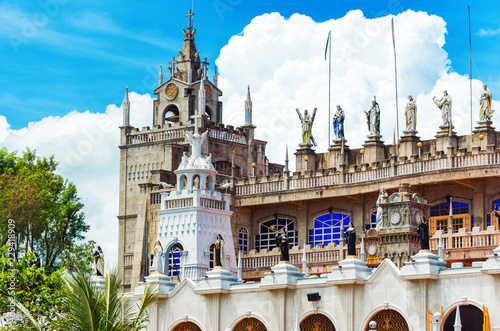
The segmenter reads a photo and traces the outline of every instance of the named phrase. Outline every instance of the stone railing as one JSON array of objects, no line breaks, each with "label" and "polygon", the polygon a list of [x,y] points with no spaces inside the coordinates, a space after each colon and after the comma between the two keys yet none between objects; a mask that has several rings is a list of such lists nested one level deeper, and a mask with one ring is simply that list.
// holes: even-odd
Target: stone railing
[{"label": "stone railing", "polygon": [[[492,247],[494,248],[500,246],[500,231],[496,230],[494,226],[489,226],[486,230],[480,231],[479,227],[474,227],[472,232],[467,232],[467,229],[463,228],[459,229],[459,231],[455,233],[442,233],[443,245],[443,249],[471,248],[472,247]],[[431,251],[432,250],[438,250],[439,242],[439,233],[443,230],[438,230],[429,241]]]},{"label": "stone railing", "polygon": [[176,199],[170,200],[166,200],[165,203],[164,209],[174,209],[192,207],[193,205],[193,200],[192,196],[187,198]]},{"label": "stone railing", "polygon": [[142,132],[132,133],[127,136],[127,144],[136,144],[152,142],[180,139],[184,139],[186,130],[187,129],[173,129],[164,131],[154,132]]},{"label": "stone railing", "polygon": [[210,127],[208,136],[217,139],[232,142],[243,144],[247,144],[247,140],[246,136],[238,133],[235,133],[217,129],[213,128],[211,128]]},{"label": "stone railing", "polygon": [[225,210],[225,201],[223,200],[216,200],[212,199],[200,198],[200,206],[205,208],[221,210]]},{"label": "stone railing", "polygon": [[[330,244],[325,247],[316,246],[314,249],[310,245],[306,245],[306,259],[308,264],[315,263],[322,263],[337,262],[343,260],[347,255],[347,245],[342,245]],[[270,267],[274,266],[280,262],[280,253],[278,248],[275,248],[269,252],[265,249],[258,252],[252,250],[248,253],[241,256],[242,266],[243,269],[253,268]],[[289,255],[291,264],[299,265],[302,264],[303,254],[303,249],[299,246],[295,246],[290,249]],[[358,257],[360,252],[359,244],[356,250]]]},{"label": "stone railing", "polygon": [[236,196],[276,192],[289,190],[313,188],[327,186],[349,184],[353,184],[400,176],[405,176],[416,174],[428,173],[448,169],[456,169],[481,166],[496,165],[500,165],[500,152],[485,153],[466,155],[458,155],[451,158],[445,157],[422,160],[398,162],[394,164],[387,163],[382,167],[373,169],[360,167],[349,172],[321,172],[304,175],[287,176],[278,178],[255,177],[239,180],[236,184]]},{"label": "stone railing", "polygon": [[124,266],[131,266],[133,265],[133,261],[134,255],[130,253],[124,255]]}]

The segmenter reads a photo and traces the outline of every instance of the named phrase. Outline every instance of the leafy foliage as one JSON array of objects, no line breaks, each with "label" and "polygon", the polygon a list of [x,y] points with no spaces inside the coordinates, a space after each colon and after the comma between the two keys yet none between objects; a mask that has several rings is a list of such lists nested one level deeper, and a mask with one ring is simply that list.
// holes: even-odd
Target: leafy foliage
[{"label": "leafy foliage", "polygon": [[[11,300],[15,300],[31,314],[46,329],[52,329],[57,325],[60,312],[66,309],[67,298],[69,291],[65,284],[63,270],[57,271],[47,276],[44,267],[36,268],[33,264],[35,257],[33,252],[29,252],[17,261],[9,258],[7,247],[5,246],[0,249],[0,315],[10,311],[9,305]],[[24,323],[20,323],[19,330],[28,330]],[[8,330],[16,330],[15,327]]]},{"label": "leafy foliage", "polygon": [[[64,311],[64,318],[59,319],[60,323],[57,329],[73,331],[142,331],[149,325],[149,317],[146,309],[157,300],[157,286],[146,286],[141,304],[135,303],[133,298],[124,294],[120,290],[121,279],[116,269],[106,275],[104,279],[104,288],[99,287],[92,283],[91,274],[83,270],[78,269],[68,275],[69,294],[67,304]],[[37,330],[41,329],[41,323],[25,310],[21,310],[30,322],[33,329]]]},{"label": "leafy foliage", "polygon": [[0,150],[0,236],[1,244],[5,244],[9,237],[8,219],[13,219],[15,223],[16,246],[20,249],[15,253],[32,250],[36,247],[45,263],[45,267],[48,272],[56,270],[61,264],[60,257],[70,252],[76,248],[76,242],[84,239],[83,234],[90,228],[84,221],[83,204],[77,194],[77,190],[74,184],[66,180],[56,172],[58,165],[53,156],[48,158],[36,156],[36,152],[27,149],[20,158],[14,153],[9,153],[5,148]]}]

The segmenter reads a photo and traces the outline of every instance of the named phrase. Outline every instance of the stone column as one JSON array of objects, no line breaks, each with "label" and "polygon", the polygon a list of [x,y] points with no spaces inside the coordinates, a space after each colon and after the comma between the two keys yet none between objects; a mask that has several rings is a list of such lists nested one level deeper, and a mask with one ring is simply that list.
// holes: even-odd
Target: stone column
[{"label": "stone column", "polygon": [[337,168],[337,170],[342,170],[342,168],[348,168],[349,164],[348,165],[349,155],[350,151],[349,146],[346,145],[346,140],[343,141],[339,139],[333,140],[334,144],[329,149],[329,161],[328,168]]},{"label": "stone column", "polygon": [[365,153],[364,154],[364,159],[363,163],[371,165],[382,162],[385,158],[385,147],[384,143],[380,140],[381,136],[379,135],[368,135],[368,141],[365,141],[364,148]]},{"label": "stone column", "polygon": [[492,152],[496,147],[496,133],[495,129],[491,125],[492,121],[479,121],[477,126],[473,132],[473,138],[472,144],[474,149],[478,151],[487,151]]},{"label": "stone column", "polygon": [[[440,126],[440,131],[436,135],[436,152],[442,152],[442,153],[450,156],[449,153],[457,150],[458,144],[458,138],[455,131],[453,133],[453,126],[449,127],[450,126]],[[453,148],[449,149],[450,145]]]},{"label": "stone column", "polygon": [[315,158],[316,160],[316,153],[312,148],[312,144],[302,144],[299,144],[300,148],[295,152],[296,158],[296,171],[303,173],[306,171],[315,171],[316,169]]},{"label": "stone column", "polygon": [[417,131],[402,131],[404,132],[404,136],[402,136],[400,142],[399,151],[400,157],[406,157],[407,159],[414,158],[418,158],[419,156],[419,152],[417,144],[420,142],[420,138],[416,135]]}]

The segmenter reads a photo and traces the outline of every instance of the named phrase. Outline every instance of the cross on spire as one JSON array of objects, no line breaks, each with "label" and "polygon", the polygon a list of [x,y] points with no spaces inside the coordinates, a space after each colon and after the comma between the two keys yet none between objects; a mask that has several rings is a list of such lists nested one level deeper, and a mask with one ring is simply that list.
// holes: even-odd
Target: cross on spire
[{"label": "cross on spire", "polygon": [[189,9],[188,14],[184,15],[187,17],[188,17],[188,29],[192,29],[192,16],[194,16],[194,13],[191,12],[191,9]]},{"label": "cross on spire", "polygon": [[211,64],[207,62],[207,58],[205,58],[203,62],[201,62],[203,65],[203,75],[205,79],[207,75],[207,65],[209,65]]}]

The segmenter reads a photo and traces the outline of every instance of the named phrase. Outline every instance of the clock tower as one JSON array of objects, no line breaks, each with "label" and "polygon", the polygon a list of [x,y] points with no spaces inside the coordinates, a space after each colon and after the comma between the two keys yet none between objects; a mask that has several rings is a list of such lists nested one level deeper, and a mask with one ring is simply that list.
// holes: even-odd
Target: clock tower
[{"label": "clock tower", "polygon": [[400,267],[406,262],[410,260],[410,256],[415,255],[420,249],[420,244],[418,231],[418,227],[422,216],[428,217],[429,206],[419,193],[410,193],[410,184],[402,183],[399,188],[399,192],[392,193],[390,197],[386,196],[382,198],[379,204],[382,209],[381,222],[379,230],[379,236],[382,244],[381,257],[391,259],[394,263]]}]

